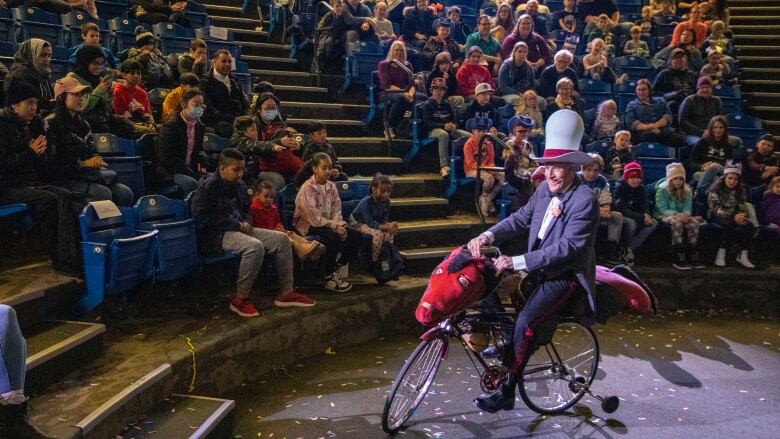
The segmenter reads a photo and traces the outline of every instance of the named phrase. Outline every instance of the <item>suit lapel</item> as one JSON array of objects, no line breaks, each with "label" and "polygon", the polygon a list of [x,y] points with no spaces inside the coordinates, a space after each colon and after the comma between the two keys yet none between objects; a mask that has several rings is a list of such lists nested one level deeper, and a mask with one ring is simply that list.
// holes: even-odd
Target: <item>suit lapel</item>
[{"label": "suit lapel", "polygon": [[[561,211],[561,215],[558,217],[553,216],[553,217],[539,246],[542,247],[551,235],[553,231],[557,224],[558,220],[566,215],[566,205],[573,195],[574,191],[578,185],[576,183],[561,197],[559,207]],[[549,196],[548,201],[548,205],[554,196],[548,191]],[[537,233],[538,235],[538,228]]]}]

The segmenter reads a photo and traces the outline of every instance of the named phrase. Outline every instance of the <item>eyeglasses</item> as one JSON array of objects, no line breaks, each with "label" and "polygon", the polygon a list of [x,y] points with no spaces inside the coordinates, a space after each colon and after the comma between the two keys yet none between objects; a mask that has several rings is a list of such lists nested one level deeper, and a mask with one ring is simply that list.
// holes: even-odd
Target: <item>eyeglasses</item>
[{"label": "eyeglasses", "polygon": [[86,90],[82,90],[81,92],[75,93],[70,92],[68,93],[78,98],[83,98],[88,96],[89,94],[90,93]]}]

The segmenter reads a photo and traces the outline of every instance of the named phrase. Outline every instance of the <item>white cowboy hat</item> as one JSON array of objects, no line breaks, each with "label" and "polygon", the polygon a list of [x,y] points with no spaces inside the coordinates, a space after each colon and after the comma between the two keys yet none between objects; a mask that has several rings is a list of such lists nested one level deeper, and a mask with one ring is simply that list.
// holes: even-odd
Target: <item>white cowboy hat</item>
[{"label": "white cowboy hat", "polygon": [[561,163],[568,163],[582,165],[590,164],[593,160],[589,155],[580,150],[580,145],[584,130],[584,124],[582,119],[576,112],[565,109],[557,111],[550,116],[545,127],[545,149],[542,157],[537,157],[531,153],[530,158],[541,164],[554,162]]}]

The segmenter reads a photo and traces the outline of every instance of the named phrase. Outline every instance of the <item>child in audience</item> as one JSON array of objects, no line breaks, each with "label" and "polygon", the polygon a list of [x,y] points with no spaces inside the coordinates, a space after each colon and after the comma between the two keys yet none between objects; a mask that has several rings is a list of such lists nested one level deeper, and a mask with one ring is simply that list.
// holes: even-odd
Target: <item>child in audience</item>
[{"label": "child in audience", "polygon": [[628,261],[634,260],[634,253],[652,233],[657,226],[656,220],[652,217],[648,207],[646,190],[643,184],[643,171],[640,164],[636,162],[631,162],[624,166],[623,178],[619,182],[614,192],[614,200],[613,205],[617,211],[623,215],[623,242],[631,242],[625,250],[624,258]]},{"label": "child in audience", "polygon": [[398,231],[398,223],[389,221],[390,203],[390,198],[392,190],[392,183],[388,177],[380,173],[375,173],[370,185],[370,194],[362,199],[350,216],[349,221],[350,226],[354,227],[362,233],[372,235],[372,249],[371,254],[372,262],[377,262],[382,246],[386,242],[392,243],[395,235]]},{"label": "child in audience", "polygon": [[180,86],[173,89],[166,94],[162,107],[162,122],[164,123],[170,120],[170,118],[180,110],[181,100],[184,93],[191,89],[199,89],[200,85],[200,81],[198,77],[192,73],[183,73],[180,78]]},{"label": "child in audience", "polygon": [[199,77],[207,76],[209,72],[209,67],[208,52],[206,42],[199,38],[193,38],[190,43],[190,47],[187,53],[182,54],[178,59],[177,70],[180,77],[186,73],[192,73]]},{"label": "child in audience", "polygon": [[747,164],[746,171],[744,175],[745,183],[751,186],[759,186],[768,182],[774,178],[780,175],[780,152],[774,152],[774,137],[770,134],[763,134],[756,143],[756,150],[748,156],[746,163]]},{"label": "child in audience", "polygon": [[631,39],[626,42],[623,49],[623,54],[627,56],[634,56],[644,58],[650,58],[650,51],[647,42],[641,39],[642,33],[641,28],[635,25],[630,28],[630,35]]},{"label": "child in audience", "polygon": [[[465,176],[473,178],[477,176],[477,148],[485,133],[493,128],[493,121],[486,117],[473,117],[466,122],[466,130],[472,133],[464,145],[463,152],[463,165]],[[503,173],[481,170],[480,174],[482,190],[479,200],[480,211],[486,215],[493,215],[496,211],[493,200],[501,190],[503,181]],[[482,154],[479,166],[484,167],[495,167],[495,149],[493,143],[487,139],[482,146]]]},{"label": "child in audience", "polygon": [[543,125],[543,118],[542,113],[539,107],[539,95],[533,90],[530,89],[524,92],[516,107],[516,114],[529,117],[533,120],[535,128],[531,131],[530,138],[544,136]]},{"label": "child in audience", "polygon": [[156,88],[172,88],[175,84],[172,70],[159,48],[157,46],[157,41],[153,33],[141,26],[136,27],[136,38],[135,47],[129,50],[127,59],[131,59],[136,58],[140,64],[142,75],[141,84],[144,89],[149,90]]},{"label": "child in audience", "polygon": [[780,176],[776,176],[769,183],[766,191],[764,192],[760,206],[764,223],[780,235]]},{"label": "child in audience", "polygon": [[726,27],[724,22],[716,19],[710,26],[710,34],[705,41],[706,46],[711,47],[719,47],[723,52],[727,60],[730,60],[734,53],[734,50],[732,40],[725,35]]},{"label": "child in audience", "polygon": [[533,145],[527,140],[535,127],[534,120],[527,116],[515,115],[508,122],[508,130],[511,136],[506,142],[507,147],[502,154],[505,160],[504,167],[504,180],[511,186],[516,189],[516,194],[512,201],[511,211],[515,211],[526,204],[530,198],[535,187],[542,180],[534,180],[530,177],[540,168],[537,162],[530,158],[533,151]]},{"label": "child in audience", "polygon": [[461,21],[461,10],[459,6],[455,5],[447,8],[447,16],[451,21],[451,36],[461,45],[465,44],[466,39],[472,32],[471,28],[468,25]]},{"label": "child in audience", "polygon": [[582,58],[582,62],[584,71],[584,77],[599,81],[614,83],[616,82],[616,77],[614,71],[609,67],[607,58],[605,55],[606,44],[601,38],[594,38],[588,43],[589,53]]},{"label": "child in audience", "polygon": [[659,16],[676,15],[676,0],[650,0],[650,6],[654,15]]},{"label": "child in audience", "polygon": [[614,142],[612,146],[605,155],[605,163],[608,163],[611,176],[615,179],[619,179],[623,174],[625,166],[629,163],[633,161],[633,153],[631,141],[631,133],[626,130],[621,130],[616,133],[614,137]]},{"label": "child in audience", "polygon": [[274,200],[276,193],[274,185],[267,181],[259,179],[254,188],[254,194],[251,205],[250,210],[252,218],[252,227],[278,231],[286,234],[290,240],[292,248],[299,260],[304,261],[311,260],[313,261],[318,260],[325,250],[324,246],[320,243],[316,241],[310,241],[294,232],[285,229]]},{"label": "child in audience", "polygon": [[112,68],[116,68],[119,64],[119,60],[114,56],[110,50],[100,45],[100,30],[97,24],[90,22],[82,24],[81,31],[82,43],[74,46],[70,50],[69,62],[72,64],[76,64],[78,54],[83,47],[87,45],[98,45],[103,53],[106,63]]},{"label": "child in audience", "polygon": [[139,62],[135,59],[128,59],[122,63],[121,71],[124,82],[114,82],[113,105],[114,113],[121,117],[125,118],[134,124],[134,128],[136,135],[148,133],[156,133],[157,130],[147,93],[140,85],[141,77],[141,68]]},{"label": "child in audience", "polygon": [[736,79],[732,77],[730,67],[723,59],[722,49],[716,46],[707,48],[707,63],[700,69],[699,74],[701,76],[709,76],[712,86],[724,83],[735,83]]},{"label": "child in audience", "polygon": [[245,156],[246,166],[246,170],[243,178],[246,183],[254,185],[256,181],[265,180],[274,186],[275,190],[280,189],[286,183],[284,177],[279,173],[268,171],[259,172],[259,166],[258,161],[260,157],[276,152],[281,151],[284,147],[271,141],[266,141],[258,139],[258,132],[255,118],[245,115],[236,118],[234,122],[234,129],[231,138],[231,147],[238,149]]},{"label": "child in audience", "polygon": [[575,11],[576,0],[564,0],[563,5],[563,9],[552,14],[551,30],[555,30],[559,29],[570,34],[577,34],[578,17]]},{"label": "child in audience", "polygon": [[609,264],[616,265],[622,262],[619,253],[619,246],[623,222],[623,217],[621,213],[612,210],[612,197],[609,186],[606,179],[601,173],[604,167],[604,162],[601,156],[592,152],[590,155],[593,159],[592,163],[583,167],[579,174],[584,184],[591,188],[599,205],[600,215],[600,224],[607,227],[606,253],[603,259]]},{"label": "child in audience", "polygon": [[590,44],[594,39],[598,38],[604,41],[606,53],[610,54],[614,54],[614,35],[610,27],[609,18],[605,13],[598,16],[596,23],[596,29],[591,32],[588,36],[587,42]]},{"label": "child in audience", "polygon": [[617,105],[614,100],[609,99],[600,103],[597,108],[597,115],[593,124],[593,128],[591,134],[593,138],[598,140],[605,139],[612,139],[619,130],[621,126],[621,122],[617,115]]},{"label": "child in audience", "polygon": [[380,40],[382,42],[386,44],[396,39],[397,37],[394,32],[393,23],[387,19],[388,9],[388,4],[383,1],[378,1],[374,7],[374,17],[369,22],[374,28],[375,34]]},{"label": "child in audience", "polygon": [[754,226],[749,219],[749,213],[745,206],[746,200],[745,190],[741,176],[741,167],[736,163],[730,161],[726,163],[723,174],[710,188],[708,193],[709,221],[722,227],[720,243],[714,264],[719,267],[725,267],[727,250],[731,249],[734,244],[740,249],[736,261],[742,269],[756,269],[749,259],[749,252],[752,246]]},{"label": "child in audience", "polygon": [[644,6],[641,11],[641,17],[634,24],[639,27],[641,36],[650,37],[654,36],[655,32],[655,23],[651,6]]},{"label": "child in audience", "polygon": [[477,117],[489,118],[492,122],[492,127],[489,131],[494,135],[498,133],[496,126],[498,123],[498,110],[491,102],[491,98],[493,94],[493,90],[490,84],[486,83],[480,83],[475,88],[475,98],[465,109],[462,121],[464,123],[470,119]]},{"label": "child in audience", "polygon": [[235,252],[240,258],[236,291],[229,305],[231,311],[242,317],[256,317],[260,314],[249,298],[266,254],[273,258],[280,292],[273,303],[279,307],[310,307],[316,303],[312,298],[298,291],[293,284],[293,263],[292,250],[289,239],[285,233],[253,227],[250,211],[250,203],[242,176],[245,166],[244,156],[235,148],[226,148],[220,153],[217,171],[210,175],[198,188],[192,198],[192,215],[196,225],[197,243],[202,254],[218,254],[225,251]]},{"label": "child in audience", "polygon": [[296,197],[293,225],[302,236],[317,235],[320,241],[327,249],[321,260],[326,273],[331,273],[326,276],[324,287],[329,290],[337,292],[345,292],[351,289],[352,285],[341,277],[340,271],[345,270],[347,265],[356,255],[362,238],[359,231],[347,225],[342,216],[341,203],[336,185],[330,180],[332,168],[330,157],[324,153],[320,152],[315,154],[305,164],[296,180],[303,182]]},{"label": "child in audience", "polygon": [[326,125],[319,121],[314,121],[307,126],[305,133],[308,134],[308,140],[302,145],[303,155],[302,160],[307,161],[315,154],[319,152],[324,152],[330,157],[332,165],[330,181],[344,181],[348,180],[347,175],[342,171],[342,167],[335,152],[335,147],[328,141]]},{"label": "child in audience", "polygon": [[700,225],[702,221],[701,217],[692,215],[692,204],[693,192],[686,182],[685,167],[680,163],[670,163],[666,168],[666,178],[657,184],[655,196],[655,207],[653,215],[656,220],[669,224],[671,228],[672,250],[675,254],[676,258],[673,264],[674,268],[685,271],[694,268],[705,268],[700,261],[697,246]]}]

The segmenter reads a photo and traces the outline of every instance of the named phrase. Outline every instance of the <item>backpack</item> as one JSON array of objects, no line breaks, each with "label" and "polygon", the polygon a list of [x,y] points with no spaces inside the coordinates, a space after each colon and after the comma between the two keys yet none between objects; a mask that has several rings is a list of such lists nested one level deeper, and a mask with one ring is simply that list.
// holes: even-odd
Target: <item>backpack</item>
[{"label": "backpack", "polygon": [[389,242],[384,242],[380,251],[379,258],[373,265],[372,270],[375,277],[380,284],[393,280],[398,280],[399,277],[403,269],[404,264],[397,247],[393,244]]},{"label": "backpack", "polygon": [[52,260],[52,264],[57,268],[61,270],[76,273],[83,273],[83,263],[81,251],[81,239],[79,221],[79,215],[88,203],[88,199],[80,193],[71,192],[66,194],[60,195],[58,203],[58,235],[57,246],[55,254],[56,260]]}]

